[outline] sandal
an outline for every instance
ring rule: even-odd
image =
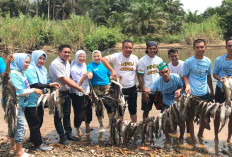
[[[25,152],[20,156],[23,157],[34,157],[34,155],[33,154],[29,154]]]

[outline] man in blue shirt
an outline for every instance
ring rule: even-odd
[[[230,37],[226,39],[226,46],[227,54],[225,54],[216,58],[214,65],[213,74],[213,76],[217,81],[218,79],[217,83],[215,95],[215,101],[219,103],[221,103],[225,102],[224,92],[221,91],[222,86],[223,78],[232,76],[232,37]],[[219,140],[218,137],[218,133],[220,122],[220,114],[218,111],[214,119],[214,124],[215,140],[216,142]],[[230,143],[230,139],[232,134],[232,121],[231,117],[230,117],[228,125],[228,135],[227,142]]]
[[[191,94],[199,97],[204,100],[209,101],[209,100],[214,98],[214,93],[212,84],[211,71],[211,63],[210,59],[205,56],[204,55],[206,48],[206,44],[204,40],[202,39],[198,39],[193,42],[193,48],[195,52],[195,55],[189,58],[184,62],[183,71],[183,80],[185,84],[186,88],[185,90],[186,94]],[[193,121],[191,118],[188,123],[189,125],[189,130],[193,143],[196,143],[196,141],[194,133],[194,128]],[[203,119],[200,124],[200,126],[198,134],[199,139],[203,138],[203,133],[205,125],[205,123]],[[210,89],[210,94],[208,90],[208,89],[208,85]]]
[[[163,111],[171,106],[175,100],[176,99],[177,99],[181,96],[181,92],[184,91],[184,85],[179,75],[172,73],[171,74],[167,64],[163,62],[158,65],[158,66],[160,77],[157,78],[153,83],[150,88],[146,88],[145,91],[147,93],[151,93],[151,91],[159,91],[162,93],[163,101],[162,99],[163,103],[161,110],[162,113]],[[180,135],[179,139],[182,140],[183,140],[183,136],[185,127],[185,123],[181,123],[183,124],[180,124]],[[166,131],[165,136],[166,134],[166,138],[168,138],[168,134]]]

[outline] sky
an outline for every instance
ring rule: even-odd
[[[217,6],[220,6],[222,2],[222,0],[180,0],[180,1],[183,5],[184,10],[187,12],[189,9],[191,12],[195,12],[195,10],[196,10],[200,11],[197,13],[202,13],[209,7],[213,7],[213,8]]]

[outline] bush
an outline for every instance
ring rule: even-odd
[[[46,23],[39,17],[34,17],[26,16],[21,14],[18,18],[10,18],[8,15],[6,18],[2,18],[1,20],[0,27],[0,38],[2,39],[2,43],[7,45],[7,47],[13,47],[13,52],[15,50],[14,49],[18,49],[21,51],[30,50],[44,44],[44,40],[43,40],[46,30]]]
[[[183,40],[182,42],[183,42],[186,44],[192,44],[195,39],[200,38],[205,39],[205,41],[210,43],[214,43],[221,39],[222,39],[222,32],[223,32],[219,25],[219,17],[216,15],[215,15],[210,18],[206,20],[201,23],[188,23],[184,25],[182,31],[180,35]]]
[[[86,48],[91,51],[96,50],[96,49],[101,50],[101,51],[106,49],[111,48],[122,38],[122,36],[119,29],[115,28],[107,28],[103,26],[96,28],[96,32],[95,30],[92,35],[87,36],[84,40],[84,42],[85,48]]]

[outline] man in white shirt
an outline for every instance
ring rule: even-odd
[[[133,45],[132,41],[128,40],[124,40],[122,44],[122,52],[118,53],[116,53],[103,57],[101,61],[105,66],[111,73],[111,78],[115,79],[119,78],[120,82],[120,83],[123,87],[122,91],[124,95],[127,95],[127,98],[128,108],[132,122],[137,122],[137,101],[136,80],[136,76],[138,65],[138,57],[132,54],[133,49]],[[114,67],[114,69],[111,67],[110,63],[112,63]],[[123,116],[122,114],[119,116]]]
[[[58,57],[54,60],[51,63],[49,67],[50,77],[50,81],[53,82],[57,82],[62,86],[59,90],[61,96],[64,100],[64,102],[62,105],[63,117],[60,117],[57,109],[55,110],[54,121],[55,126],[56,130],[60,137],[59,143],[63,145],[68,145],[69,143],[68,139],[69,140],[75,141],[79,141],[79,139],[72,134],[72,130],[70,122],[71,105],[71,101],[69,92],[69,88],[71,87],[76,89],[81,92],[85,92],[81,86],[80,86],[71,79],[70,78],[70,64],[68,61],[69,56],[70,58],[71,48],[69,45],[60,45],[58,49]]]
[[[182,79],[183,75],[182,73],[183,71],[183,67],[184,61],[180,60],[179,61],[179,57],[178,50],[177,49],[173,49],[173,48],[168,51],[168,56],[170,60],[171,61],[168,65],[169,68],[171,73],[175,73],[178,74]]]
[[[159,74],[158,65],[164,61],[159,57],[156,55],[158,51],[158,43],[157,43],[153,41],[149,41],[146,43],[147,47],[145,53],[147,54],[144,56],[139,60],[138,73],[139,86],[141,91],[145,91],[145,89],[150,87],[155,80],[159,77]],[[149,112],[152,108],[152,105],[155,104],[154,101],[154,94],[148,94],[144,92],[143,94],[142,92],[142,110],[144,111],[143,114],[143,120],[145,120],[148,116]]]

